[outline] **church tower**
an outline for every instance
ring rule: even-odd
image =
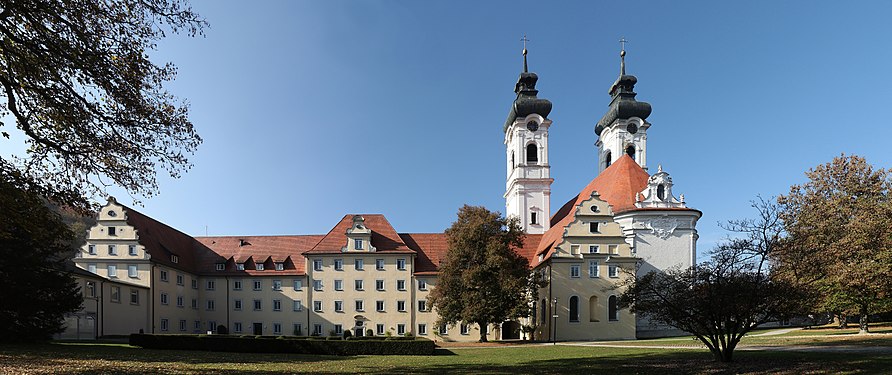
[[[598,149],[599,165],[598,170],[599,174],[626,153],[644,169],[647,170],[646,159],[646,133],[651,124],[646,121],[651,112],[651,104],[644,102],[640,102],[635,99],[634,85],[638,82],[635,76],[626,74],[624,58],[626,53],[623,47],[621,53],[621,69],[619,78],[613,84],[608,92],[611,97],[608,111],[598,122],[595,128],[595,132],[599,138],[596,144]],[[625,43],[625,39],[620,41]]]
[[[549,229],[550,203],[551,185],[554,179],[550,178],[548,156],[548,132],[552,122],[547,117],[552,108],[552,103],[546,99],[538,98],[535,86],[538,79],[537,75],[528,71],[526,46],[524,44],[523,55],[523,70],[515,86],[516,99],[513,103],[504,126],[505,137],[507,174],[505,195],[506,203],[506,217],[517,217],[523,230],[531,234],[540,234]]]

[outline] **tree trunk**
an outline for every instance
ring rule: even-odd
[[[478,327],[480,328],[480,337],[479,342],[488,342],[487,333],[487,331],[488,323],[478,323]]]
[[[869,319],[866,306],[862,306],[861,308],[859,322],[859,334],[869,334],[869,327],[868,323]]]
[[[836,313],[834,319],[838,329],[848,328],[847,319],[847,318],[846,314],[842,313],[838,313],[837,315]]]

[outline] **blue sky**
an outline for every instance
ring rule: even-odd
[[[157,62],[173,61],[179,68],[179,77],[168,88],[191,103],[191,117],[204,141],[193,158],[194,168],[178,180],[160,178],[161,195],[144,201],[142,212],[192,235],[245,235],[326,233],[345,213],[384,213],[399,232],[440,232],[451,224],[460,205],[467,203],[504,211],[504,151],[502,127],[514,95],[512,91],[522,65],[520,36],[528,35],[530,69],[538,74],[540,95],[554,102],[550,140],[553,209],[558,208],[595,177],[597,163],[593,127],[607,109],[609,87],[619,73],[619,37],[628,39],[627,72],[638,76],[638,99],[653,104],[648,135],[648,162],[653,170],[660,163],[674,178],[676,194],[683,192],[689,205],[705,212],[699,224],[701,254],[724,235],[716,222],[753,215],[748,202],[757,195],[771,196],[787,192],[791,184],[803,182],[805,170],[843,153],[858,153],[880,168],[890,166],[892,57],[889,2],[750,1],[746,2],[590,1],[435,1],[287,1],[271,2],[193,1],[193,7],[212,24],[203,38],[176,36],[162,42],[153,56]],[[112,189],[121,202],[131,201],[125,193]]]

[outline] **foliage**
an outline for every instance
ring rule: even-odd
[[[686,269],[669,270],[664,273],[654,271],[636,279],[629,279],[628,287],[619,298],[619,305],[655,322],[666,324],[691,333],[707,347],[718,361],[731,362],[734,350],[744,335],[766,322],[781,320],[800,311],[800,293],[789,283],[782,280],[774,280],[765,268],[765,257],[775,249],[782,237],[777,224],[777,206],[760,199],[752,203],[759,213],[758,219],[730,221],[726,227],[745,236],[727,240],[714,248],[709,261]]]
[[[337,355],[343,356],[350,355],[429,355],[433,354],[435,346],[434,342],[423,338],[407,340],[399,340],[376,338],[343,340],[336,336],[333,340],[316,340],[305,338],[281,337],[259,337],[255,338],[224,335],[168,335],[134,334],[130,336],[130,345],[153,349],[182,350],[196,350],[253,353],[291,353]]]
[[[13,185],[8,177],[0,171],[0,252],[0,335],[0,341],[29,341],[49,339],[53,333],[62,332],[64,315],[79,309],[82,303],[82,297],[73,279],[64,269],[65,260],[72,251],[71,246],[75,236],[62,221],[61,217],[47,206],[44,200],[32,192],[22,190]]]
[[[508,319],[528,315],[530,302],[530,271],[527,259],[516,253],[513,249],[522,246],[523,233],[515,218],[507,219],[483,207],[466,205],[459,209],[456,221],[446,231],[448,251],[440,267],[437,286],[427,298],[436,309],[440,317],[437,325],[447,324],[454,325],[459,322],[474,322],[480,327],[480,342],[487,341],[485,328],[491,323],[500,323]]]
[[[874,168],[863,158],[855,155],[847,156],[843,154],[830,162],[809,170],[806,174],[809,180],[803,184],[792,186],[788,195],[780,197],[785,227],[790,236],[773,260],[777,265],[778,274],[802,287],[813,291],[814,304],[818,309],[844,314],[856,314],[860,316],[860,327],[863,333],[868,331],[868,316],[873,313],[888,311],[892,306],[892,194],[892,181],[888,170]]]
[[[25,138],[28,148],[25,157],[0,158],[0,170],[16,179],[16,183],[52,200],[83,209],[88,208],[85,196],[103,192],[105,187],[115,183],[133,194],[151,196],[157,192],[156,170],[161,168],[175,178],[190,165],[185,154],[192,153],[201,141],[188,117],[188,105],[168,92],[163,85],[176,77],[176,67],[170,63],[157,64],[149,60],[149,52],[156,49],[156,43],[169,33],[185,32],[193,36],[201,33],[206,24],[183,0],[124,0],[90,1],[29,0],[25,1],[3,1],[0,9],[0,117],[14,119],[16,127]],[[0,135],[9,138],[10,125],[8,120],[0,122]]]

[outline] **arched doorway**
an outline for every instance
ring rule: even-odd
[[[513,321],[502,322],[501,329],[501,339],[504,340],[516,339],[520,339],[520,335],[521,327],[519,322]]]

